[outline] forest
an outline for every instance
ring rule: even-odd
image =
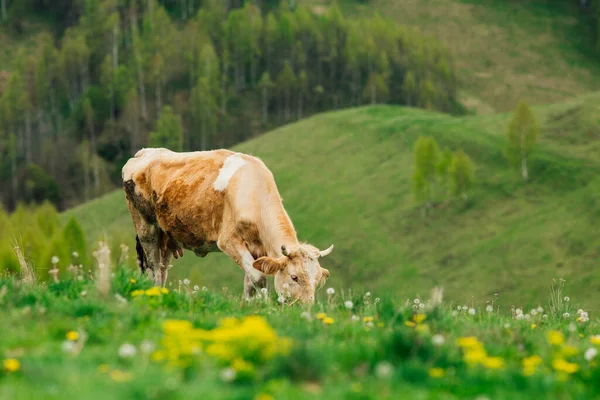
[[[321,14],[297,3],[265,1],[219,1],[95,0],[54,2],[37,0],[18,2],[4,0],[6,25],[12,37],[26,31],[30,15],[43,15],[54,29],[38,33],[31,49],[18,50],[0,78],[0,182],[4,187],[1,203],[11,211],[19,202],[38,203],[48,200],[62,210],[119,187],[121,166],[142,147],[160,146],[182,151],[204,150],[231,146],[270,129],[321,111],[368,104],[391,103],[457,113],[462,111],[456,99],[457,83],[449,54],[440,41],[385,20],[379,15],[364,17],[344,17],[336,5]]]

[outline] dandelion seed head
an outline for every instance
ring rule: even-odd
[[[203,286],[202,289],[202,291],[206,292],[208,289],[206,286]]]
[[[486,308],[486,312],[491,313],[493,310],[493,306],[491,305],[487,305]]]
[[[564,299],[565,302],[569,302],[570,300],[571,299],[567,296],[565,296]]]
[[[59,258],[57,256],[53,256],[51,259],[52,264],[58,264],[59,262]]]
[[[334,294],[335,292],[334,288],[330,288],[332,287],[328,288],[326,292],[328,296],[330,296]]]
[[[187,278],[186,277],[183,281],[183,284],[187,286],[190,284],[190,280]]]
[[[413,301],[415,305],[416,304],[418,305],[420,303],[420,299],[419,298],[415,298]]]
[[[386,361],[381,361],[376,365],[375,372],[376,376],[380,378],[386,378],[392,375],[393,369],[393,365]]]
[[[344,304],[345,308],[350,310],[351,309],[353,308],[353,304],[352,301],[348,301],[350,300],[344,302]]]
[[[265,295],[269,294],[268,293],[268,289],[266,288],[261,288],[261,292]]]
[[[569,318],[570,316],[571,315],[567,312],[566,311],[563,315],[563,318]]]
[[[149,340],[144,340],[140,345],[140,350],[144,353],[146,354],[150,354],[155,348],[155,346],[153,342]]]
[[[541,314],[545,311],[544,310],[543,307],[539,306],[537,308],[537,312]]]
[[[222,369],[219,374],[220,379],[225,382],[230,382],[236,379],[236,372],[233,368],[229,367],[226,368]]]
[[[68,340],[62,342],[62,350],[67,353],[71,353],[74,352],[75,348],[75,342]]]
[[[435,334],[431,339],[433,344],[437,346],[440,346],[444,344],[445,342],[445,337],[440,334]]]
[[[421,309],[425,307],[425,304],[424,303],[420,303],[419,306],[420,310]]]
[[[352,315],[351,320],[354,322],[356,322],[360,320],[360,317],[356,315]]]
[[[119,348],[118,352],[120,357],[123,358],[131,358],[135,356],[137,352],[137,350],[135,346],[129,343],[123,343]]]
[[[543,313],[542,318],[546,319],[548,317],[546,316],[548,315],[544,314]]]
[[[457,316],[458,314],[459,313],[455,310],[453,310],[451,314],[453,317]]]
[[[522,309],[521,308],[517,308],[515,311],[515,314],[518,315],[522,315],[523,313]]]
[[[587,349],[584,354],[584,358],[588,361],[590,361],[594,359],[597,355],[597,349],[592,347]]]
[[[280,304],[283,304],[285,302],[285,298],[283,296],[279,296],[277,300]]]
[[[530,312],[531,317],[532,316],[536,316],[538,312],[537,311],[536,309],[532,309]]]
[[[465,305],[463,305],[462,308],[463,312],[464,311],[468,310],[469,307]]]
[[[196,284],[193,288],[193,291],[196,292],[200,290],[200,287],[197,285]]]
[[[476,310],[474,308],[470,308],[468,311],[470,315],[474,315],[476,314]]]

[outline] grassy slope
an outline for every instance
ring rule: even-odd
[[[133,290],[146,289],[151,284],[119,268],[112,282],[113,295],[99,297],[94,280],[69,278],[56,283],[25,285],[14,279],[0,278],[0,323],[6,328],[0,346],[0,397],[4,399],[126,398],[145,399],[183,399],[203,397],[213,399],[395,399],[399,398],[422,399],[528,399],[532,398],[587,399],[598,398],[600,371],[595,360],[588,362],[584,357],[590,347],[600,347],[591,340],[598,332],[598,320],[594,317],[588,322],[575,322],[575,301],[564,303],[552,314],[549,309],[528,319],[514,320],[507,305],[489,312],[479,307],[474,315],[447,306],[433,307],[426,297],[421,299],[420,317],[415,316],[412,307],[385,297],[378,301],[355,292],[352,297],[354,308],[348,311],[343,303],[349,294],[338,292],[331,298],[310,308],[277,306],[273,292],[266,303],[263,299],[246,304],[239,296],[225,295],[218,290],[170,292],[164,295],[134,297]],[[205,345],[199,341],[207,335],[171,323],[170,335],[162,330],[166,320],[187,320],[197,329],[213,331],[224,317],[228,317],[228,327]],[[231,319],[250,315],[262,317],[267,325],[236,326]],[[290,338],[292,344],[289,354],[270,356],[266,345],[279,352],[285,347],[276,342],[277,338]],[[541,364],[524,377],[523,359],[538,355]],[[476,337],[482,347],[458,348],[457,339],[466,336]],[[235,382],[224,382],[220,372],[230,365],[239,371]],[[559,330],[558,338],[564,337],[564,344],[550,345],[547,336],[550,330]],[[119,357],[123,344],[136,347],[136,354]],[[8,371],[4,366],[7,359],[17,359],[19,370]],[[570,375],[555,370],[559,359],[572,370]],[[435,366],[445,376],[429,377],[429,370]],[[152,344],[159,353],[144,349],[143,342]],[[216,353],[211,343],[225,345],[225,349]],[[245,360],[246,374],[233,357]],[[199,349],[191,358],[185,356],[193,347]],[[560,316],[567,308],[572,313],[569,319]],[[328,320],[319,320],[318,312],[325,312]],[[166,360],[184,362],[168,366]],[[162,353],[168,360],[156,357]]]
[[[442,39],[453,53],[464,104],[478,113],[489,113],[495,111],[506,111],[512,108],[518,99],[524,98],[533,103],[545,104],[566,99],[574,95],[600,89],[600,68],[597,55],[593,55],[592,34],[583,24],[577,24],[577,9],[575,3],[555,4],[541,0],[513,2],[500,0],[475,1],[471,0],[370,0],[358,6],[354,0],[338,0],[348,12],[370,13],[377,10],[384,17],[418,29],[422,32]],[[331,0],[311,0],[317,8],[326,6]]]
[[[509,170],[503,157],[504,129],[508,115],[498,115],[458,118],[399,107],[368,107],[323,114],[282,128],[239,146],[237,150],[260,156],[273,171],[287,209],[302,239],[324,248],[333,242],[337,248],[322,264],[332,272],[329,285],[393,293],[404,298],[425,293],[435,285],[442,285],[450,299],[463,302],[488,300],[497,292],[503,305],[535,301],[545,294],[552,279],[564,275],[570,288],[588,293],[582,301],[586,307],[598,301],[599,273],[595,266],[600,243],[593,229],[600,215],[600,203],[595,198],[597,184],[592,183],[600,168],[594,145],[588,138],[598,136],[598,95],[588,95],[566,104],[539,108],[537,114],[542,123],[541,144],[531,162],[532,183],[526,188],[519,180],[518,172]],[[412,199],[410,181],[412,170],[412,147],[419,135],[433,135],[442,146],[461,147],[476,161],[478,182],[469,204],[456,200],[440,204],[428,221],[423,220]],[[92,240],[105,231],[113,243],[126,242],[133,248],[134,231],[121,191],[69,211],[66,215],[76,215]],[[211,287],[229,286],[236,290],[242,289],[242,272],[223,254],[211,254],[202,260],[188,252],[181,260],[173,262],[172,279],[189,276]]]

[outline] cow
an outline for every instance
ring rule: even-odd
[[[136,246],[138,263],[143,273],[152,274],[156,285],[165,285],[172,255],[177,259],[183,256],[184,249],[194,252],[196,256],[203,257],[212,252],[224,252],[244,271],[244,295],[248,300],[268,285],[266,276],[273,276],[275,289],[280,296],[304,303],[314,303],[316,287],[322,287],[331,273],[320,266],[319,259],[332,253],[333,245],[324,250],[298,240],[296,231],[284,207],[272,173],[258,157],[223,149],[207,151],[175,152],[165,148],[144,148],[129,159],[122,169],[123,188],[136,233]]]

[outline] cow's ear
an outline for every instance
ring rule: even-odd
[[[325,283],[328,278],[329,278],[330,274],[329,270],[324,268],[321,268],[321,272],[322,272],[321,278],[319,282],[319,287],[322,287]]]
[[[285,268],[285,260],[277,259],[270,257],[265,256],[259,258],[253,262],[253,267],[266,275],[273,275],[277,272]]]

